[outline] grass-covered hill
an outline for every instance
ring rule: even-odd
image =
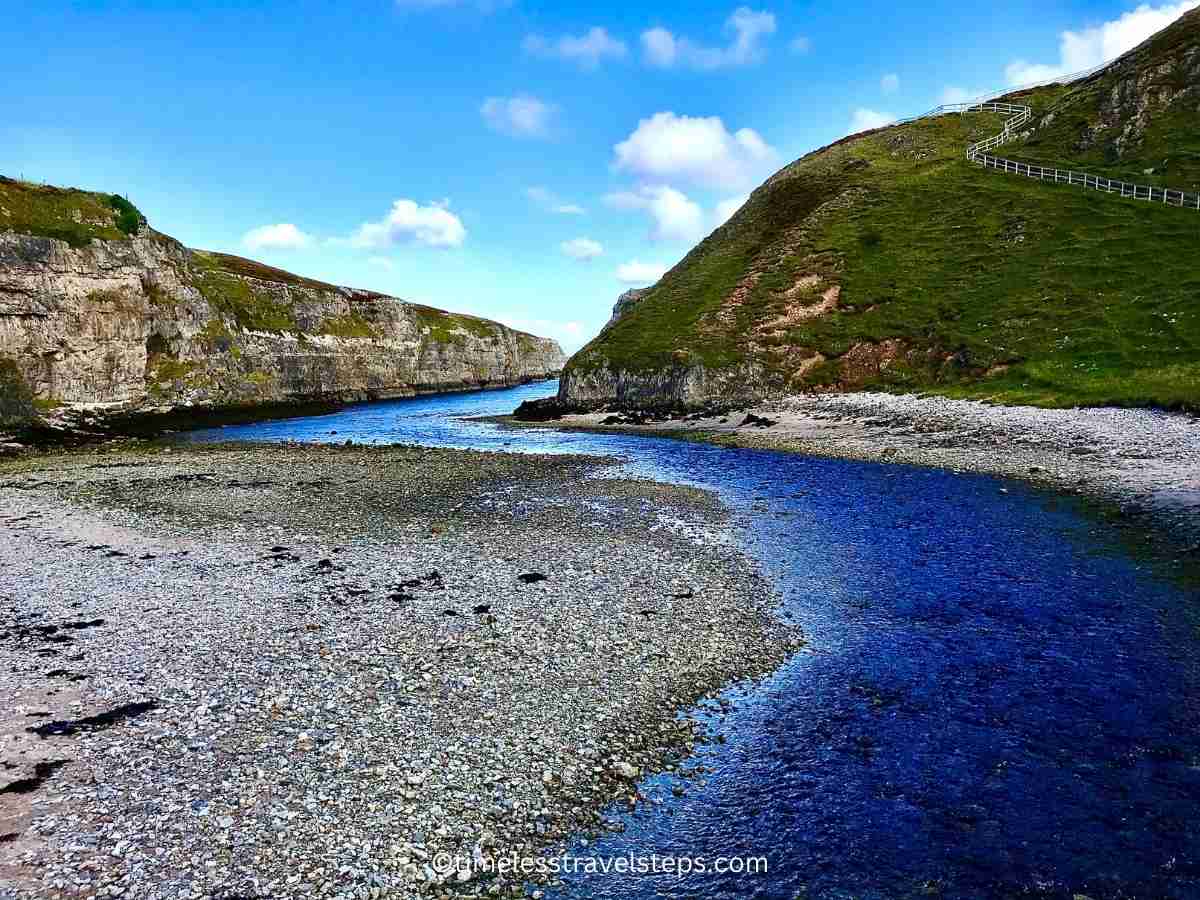
[[[1200,410],[1200,213],[987,171],[965,161],[965,145],[1000,131],[1002,117],[989,114],[950,114],[856,135],[797,160],[762,185],[735,216],[701,243],[629,310],[567,364],[562,400],[599,399],[610,384],[614,401],[633,384],[643,397],[673,371],[740,372],[741,393],[758,394],[872,386],[1050,405],[1144,404]],[[1194,11],[1084,82],[1040,88],[1012,95],[1035,110],[1028,134],[994,152],[1003,156],[1176,189],[1200,190],[1200,11]]]

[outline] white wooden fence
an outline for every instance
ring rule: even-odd
[[[1020,128],[1032,119],[1032,109],[1028,106],[991,101],[982,102],[955,104],[943,104],[924,114],[904,121],[909,121],[956,112],[960,114],[984,112],[994,112],[1008,115],[1001,132],[967,147],[965,156],[969,161],[994,170],[1061,184],[1074,185],[1123,197],[1185,208],[1200,210],[1200,193],[1142,185],[1109,179],[1101,176],[1015,161],[992,155],[987,152],[1020,136]]]

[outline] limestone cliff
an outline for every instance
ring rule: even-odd
[[[648,293],[649,288],[634,288],[621,293],[614,305],[611,317],[607,324],[611,325],[634,308],[639,301]]]
[[[481,318],[449,313],[380,294],[329,285],[236,257],[193,250],[150,228],[132,207],[117,198],[0,180],[0,420],[19,424],[34,409],[44,418],[61,418],[64,411],[96,410],[108,414],[168,412],[184,408],[222,408],[317,401],[338,402],[404,396],[422,392],[509,385],[556,375],[565,359],[557,344]]]

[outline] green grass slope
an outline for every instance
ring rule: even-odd
[[[30,183],[0,176],[0,230],[59,239],[76,248],[85,246],[92,240],[121,240],[137,234],[146,219],[128,200],[120,196]]]
[[[1000,131],[1000,116],[951,114],[854,136],[796,161],[761,186],[735,216],[694,249],[634,307],[568,362],[568,370],[582,374],[599,369],[644,373],[694,365],[716,370],[752,364],[761,374],[758,393],[859,387],[916,390],[1046,405],[1152,405],[1200,410],[1200,211],[1164,207],[980,169],[963,158],[966,144]],[[999,155],[1192,191],[1200,184],[1200,14],[1194,12],[1083,85],[1042,87],[1019,96],[1034,109],[1034,128],[1024,140],[999,148]]]

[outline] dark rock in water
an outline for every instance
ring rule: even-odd
[[[21,794],[30,793],[36,790],[58,769],[66,765],[68,761],[63,760],[39,762],[35,764],[33,777],[15,780],[0,788],[0,795],[9,794]]]
[[[72,735],[82,731],[93,731],[105,729],[125,719],[138,716],[157,707],[157,701],[151,700],[126,704],[96,715],[73,720],[57,720],[34,727],[28,727],[26,731],[45,737],[53,735]]]
[[[416,596],[401,592],[393,593],[388,595],[388,600],[395,602],[407,602],[416,601]]]
[[[694,590],[689,587],[676,592],[672,595],[674,599],[692,599],[695,595]]]
[[[548,576],[541,573],[533,572],[529,573],[524,573],[517,576],[519,581],[526,584],[529,584],[538,582],[548,580]]]
[[[473,612],[476,614],[485,614],[489,612],[491,608],[491,604],[478,604],[473,607]]]
[[[519,421],[540,422],[558,419],[574,410],[560,405],[556,396],[523,401],[513,413],[513,418]]]
[[[442,610],[441,614],[444,616],[457,616],[458,614],[457,610],[451,608],[447,608]]]

